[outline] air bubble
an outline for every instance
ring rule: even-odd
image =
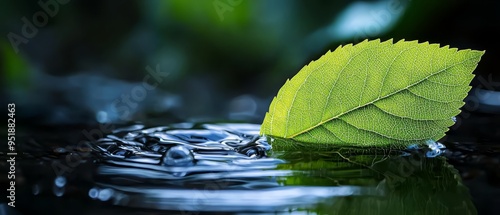
[[[100,191],[97,197],[98,199],[102,201],[106,201],[110,199],[111,198],[113,194],[113,190],[108,188],[106,189],[104,189]]]
[[[194,156],[190,150],[183,146],[174,146],[169,149],[165,154],[162,164],[165,166],[190,166],[194,164]]]
[[[99,193],[99,189],[95,188],[91,188],[88,192],[89,197],[93,199],[96,199],[98,197]]]

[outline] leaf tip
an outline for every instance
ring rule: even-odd
[[[383,43],[393,44],[393,38],[391,38],[387,40],[380,43],[385,44]]]

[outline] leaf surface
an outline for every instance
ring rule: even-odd
[[[317,60],[304,67],[291,79],[286,81],[272,102],[261,127],[261,134],[311,143],[332,144],[358,146],[384,146],[391,145],[406,146],[410,144],[440,139],[453,123],[452,117],[459,114],[465,97],[470,89],[470,81],[474,77],[472,73],[484,52],[467,49],[459,51],[455,48],[441,47],[437,44],[422,43],[402,40],[394,44],[391,40],[383,42],[379,40],[366,40],[356,45],[339,46],[334,52],[328,52]]]

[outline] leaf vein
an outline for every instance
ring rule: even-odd
[[[321,121],[317,124],[291,135],[290,138],[292,138],[302,133],[306,132],[315,128],[327,122],[337,118],[361,107],[363,107],[385,98],[389,97],[397,93],[398,93],[426,80],[431,77],[440,73],[463,63],[474,58],[475,57],[470,57],[464,60],[453,64],[434,73],[426,77],[421,80],[415,82],[415,83],[408,85],[408,86],[394,92],[388,94],[388,95],[374,99],[374,100],[367,103],[362,106],[358,107],[355,107],[349,110],[344,112],[325,120]]]

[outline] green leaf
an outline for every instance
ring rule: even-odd
[[[261,134],[308,143],[329,144],[356,146],[391,146],[404,147],[409,145],[422,143],[430,139],[437,140],[444,136],[449,126],[454,124],[452,118],[460,113],[459,108],[463,106],[463,100],[470,89],[470,81],[474,77],[472,73],[484,52],[467,49],[459,51],[455,48],[441,47],[437,44],[422,43],[402,40],[393,44],[392,40],[382,42],[378,40],[370,41],[366,40],[356,45],[350,44],[338,47],[335,51],[327,53],[317,60],[304,67],[291,79],[286,81],[272,102],[261,127]]]

